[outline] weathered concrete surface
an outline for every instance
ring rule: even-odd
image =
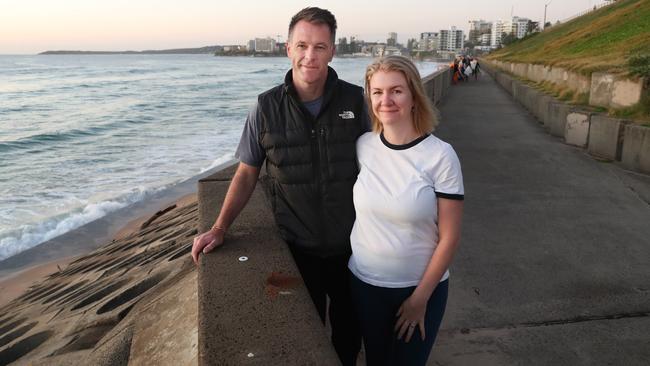
[[[650,354],[650,322],[650,268],[647,264],[650,257],[650,207],[648,199],[638,192],[650,192],[650,178],[638,179],[614,165],[596,161],[579,149],[562,143],[544,132],[531,116],[485,74],[480,81],[452,87],[449,96],[441,106],[442,122],[437,135],[451,143],[460,157],[465,181],[465,210],[461,245],[451,268],[449,304],[429,365],[647,365]]]
[[[605,73],[592,73],[589,104],[597,106],[619,108],[628,107],[636,104],[641,100],[643,92],[643,87],[644,83],[642,79],[634,80],[623,78],[619,78],[611,74]]]
[[[465,333],[457,331],[444,331],[433,350],[431,358],[435,358],[436,362],[429,365],[604,365],[643,365],[645,361],[650,358],[646,329],[650,329],[650,318],[645,317],[625,318],[614,321],[610,319],[571,323],[548,326],[543,325],[499,328],[467,329]],[[625,364],[620,358],[621,354],[633,355],[638,361]]]
[[[131,350],[131,344],[133,335],[133,331],[132,327],[127,327],[106,341],[89,354],[82,364],[87,364],[99,366],[125,366],[129,364],[129,354]]]
[[[566,127],[564,135],[565,142],[568,144],[580,147],[585,147],[587,144],[589,135],[590,119],[591,113],[575,111],[568,114],[567,117]]]
[[[605,73],[592,73],[592,80],[590,90],[589,104],[594,106],[609,107],[610,102],[612,95],[611,89],[615,77],[611,74]]]
[[[196,268],[188,258],[192,237],[196,235],[197,203],[189,201],[165,207],[146,221],[149,225],[106,243],[96,250],[75,259],[66,266],[37,282],[24,293],[0,308],[0,363],[48,365],[124,365],[128,363],[141,364],[157,360],[158,365],[177,365],[196,364],[197,350],[190,345],[196,338],[196,297],[192,298],[192,286],[179,287]],[[155,350],[156,356],[147,352]]]
[[[625,128],[621,159],[624,166],[632,170],[650,174],[650,127],[642,126],[627,125]]]
[[[312,364],[335,365],[338,360],[314,306],[296,268],[286,244],[280,239],[260,184],[258,184],[253,196],[228,232],[225,244],[210,254],[201,256],[198,281],[199,295],[199,365],[251,364],[266,365],[299,365]],[[215,220],[229,183],[221,179],[212,179],[208,177],[199,183],[200,232],[207,230]]]
[[[498,79],[500,85],[505,89],[512,95],[513,93],[513,78],[509,75],[503,72],[498,72],[496,73],[497,81]]]
[[[450,72],[448,68],[443,68],[429,75],[422,80],[425,91],[427,95],[435,105],[439,104],[443,99],[447,89],[449,87],[451,79]]]
[[[536,113],[540,99],[543,93],[533,87],[529,87],[529,89],[526,94],[524,102],[524,106],[525,106],[527,110],[537,117]]]
[[[589,104],[595,106],[618,108],[630,107],[640,102],[646,90],[644,79],[632,79],[619,77],[606,73],[594,73],[589,77],[558,67],[539,65],[483,60],[485,64],[491,63],[496,68],[510,73],[519,77],[538,82],[546,81],[571,90],[579,94],[589,95]],[[496,80],[503,85],[500,76],[495,76]],[[509,87],[503,86],[512,93]]]
[[[528,109],[528,106],[526,104],[526,100],[529,93],[532,88],[525,84],[520,82],[515,81],[514,83],[513,81],[513,98],[522,105],[526,108]]]
[[[534,112],[539,121],[545,126],[550,126],[549,109],[549,105],[554,102],[556,102],[554,98],[548,95],[541,95],[537,103],[537,107]]]
[[[611,160],[619,160],[621,156],[624,127],[628,122],[624,120],[612,118],[600,115],[593,115],[591,118],[590,135],[588,145],[588,152],[595,156]]]
[[[157,296],[156,300],[136,309],[137,319],[133,326],[134,332],[130,354],[129,363],[133,365],[196,365],[198,361],[198,329],[197,314],[198,310],[197,285],[197,271],[192,271],[177,280],[179,281]],[[192,266],[190,255],[184,255],[181,260]]]
[[[549,131],[551,135],[558,137],[563,137],[566,129],[567,117],[572,111],[572,107],[564,103],[556,102],[558,103],[551,103],[549,106]]]
[[[560,86],[570,89],[578,93],[589,93],[591,86],[591,79],[580,74],[558,67],[520,63],[514,63],[498,61],[491,61],[497,68],[507,71],[516,76],[537,82],[548,81]]]
[[[612,96],[610,106],[614,108],[623,108],[632,106],[640,102],[643,94],[643,87],[644,83],[643,80],[637,80],[624,79],[620,80],[616,80],[612,87]]]

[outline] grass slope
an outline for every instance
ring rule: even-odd
[[[562,24],[556,25],[543,32],[532,35],[490,54],[487,58],[505,61],[559,66],[586,75],[599,71],[604,71],[620,74],[629,74],[631,70],[628,64],[631,59],[650,55],[650,0],[622,0]]]

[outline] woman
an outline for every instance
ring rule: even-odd
[[[464,192],[459,160],[451,146],[431,134],[437,122],[433,109],[424,91],[418,71],[411,61],[401,56],[387,56],[367,67],[365,82],[366,95],[372,111],[373,131],[362,135],[357,142],[357,151],[360,168],[358,179],[354,186],[354,200],[356,219],[351,236],[352,252],[348,266],[353,274],[352,283],[353,296],[360,318],[368,365],[425,365],[445,310],[448,287],[448,269],[459,240]]]

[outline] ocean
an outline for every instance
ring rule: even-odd
[[[0,56],[0,261],[9,257],[187,180],[232,159],[248,112],[259,93],[281,82],[290,65],[288,58],[216,57],[208,55],[38,55],[34,56]],[[342,79],[361,85],[368,58],[335,58],[331,64]],[[422,75],[428,75],[441,65],[423,61],[418,66]]]

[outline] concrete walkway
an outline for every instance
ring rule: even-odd
[[[600,162],[590,157],[584,150],[566,145],[559,139],[548,135],[534,117],[484,73],[481,80],[452,86],[441,106],[442,124],[436,134],[453,145],[462,161],[466,191],[465,212],[462,243],[451,270],[451,292],[445,319],[429,363],[435,365],[649,365],[650,359],[650,177],[629,173],[610,163]]]

